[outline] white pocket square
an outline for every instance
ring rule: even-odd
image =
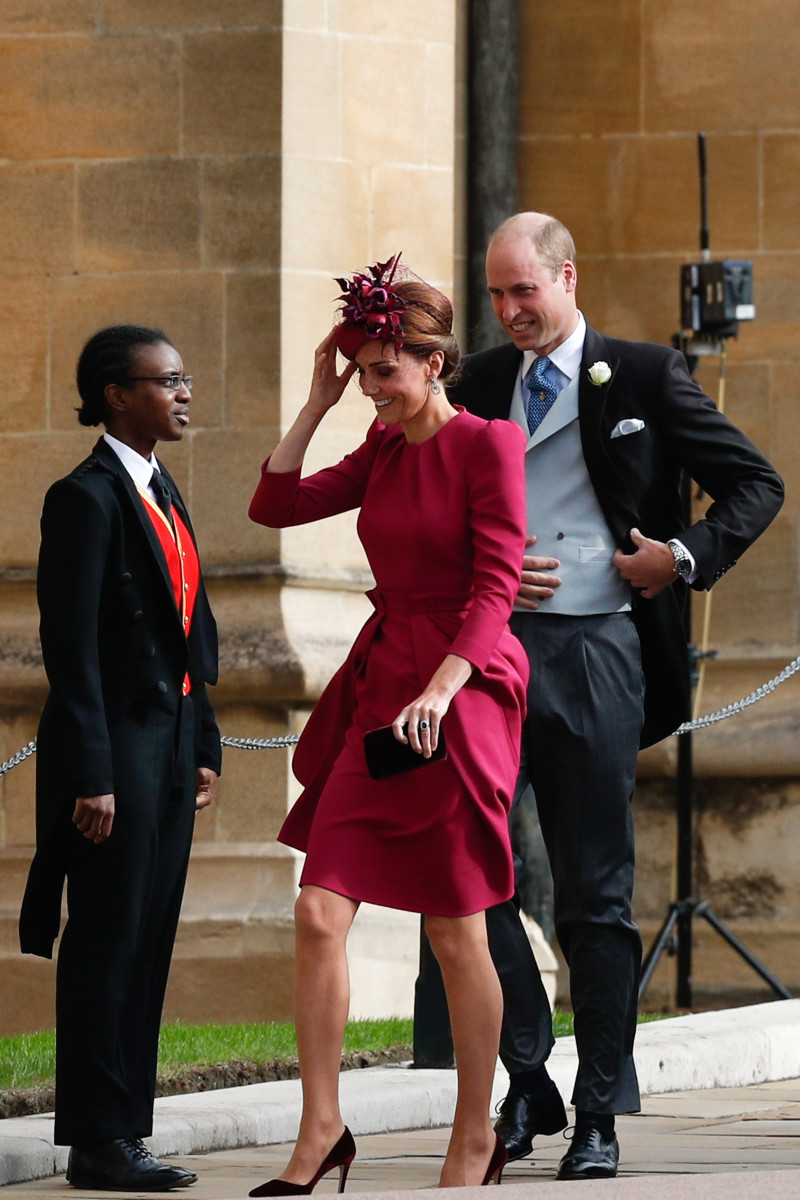
[[[645,426],[645,422],[638,418],[629,418],[619,421],[610,434],[610,438],[613,439],[631,434],[642,430]]]

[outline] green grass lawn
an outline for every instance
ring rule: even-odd
[[[214,1024],[190,1025],[179,1022],[165,1025],[161,1031],[158,1070],[167,1073],[189,1064],[203,1066],[235,1061],[265,1062],[278,1058],[292,1058],[297,1054],[294,1025],[289,1022],[253,1024],[218,1025]],[[0,1038],[0,1090],[37,1087],[52,1084],[55,1071],[55,1033],[50,1031]],[[344,1050],[378,1050],[397,1045],[412,1045],[412,1020],[391,1019],[380,1021],[348,1022],[345,1035]]]
[[[173,1072],[188,1065],[205,1066],[240,1061],[264,1063],[274,1059],[295,1057],[297,1050],[293,1023],[277,1023],[222,1025],[190,1025],[179,1023],[165,1025],[160,1033],[159,1072]],[[23,1089],[52,1085],[54,1078],[55,1054],[55,1036],[53,1030],[0,1038],[0,1090]],[[349,1021],[346,1029],[344,1051],[377,1051],[397,1046],[412,1046],[413,1030],[411,1019]],[[556,1037],[572,1034],[572,1014],[557,1009],[553,1016]],[[657,1019],[662,1014],[644,1014],[639,1021]]]

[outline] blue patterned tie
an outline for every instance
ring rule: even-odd
[[[552,365],[548,357],[543,356],[535,358],[523,381],[524,386],[527,391],[526,406],[526,416],[530,434],[534,433],[552,406],[558,394],[558,389],[547,373],[547,369]]]

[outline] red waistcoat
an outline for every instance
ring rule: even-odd
[[[188,636],[198,591],[200,575],[199,561],[193,540],[174,505],[171,510],[174,528],[165,515],[148,493],[140,491],[148,514],[154,527],[166,559],[176,605],[182,621],[184,634]],[[187,696],[192,688],[188,672],[182,686],[182,693]]]

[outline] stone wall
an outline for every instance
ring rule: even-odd
[[[800,61],[795,30],[800,13],[798,0],[766,0],[755,9],[739,0],[700,6],[692,0],[616,0],[599,6],[591,0],[523,0],[519,162],[521,207],[553,211],[572,229],[578,246],[580,303],[591,325],[613,335],[668,343],[679,326],[679,265],[699,259],[699,196],[696,133],[706,132],[712,258],[739,257],[753,260],[757,316],[728,347],[726,411],[775,463],[787,482],[787,504],[770,530],[713,591],[709,638],[719,657],[709,665],[700,704],[704,713],[742,696],[777,672],[798,650],[798,512],[800,508],[800,461],[796,450],[800,425],[800,228],[796,176],[800,154],[800,101],[795,83]],[[697,785],[697,889],[792,986],[800,987],[800,967],[785,947],[800,934],[800,876],[789,852],[800,817],[796,792],[799,683],[792,681],[749,712],[694,736]],[[636,908],[648,943],[672,895],[673,795],[665,776],[673,770],[676,742],[674,738],[642,756],[635,808],[640,848]],[[738,993],[757,980],[702,922],[697,927],[696,978],[707,994]],[[704,387],[718,398],[718,362],[710,359],[699,373]],[[653,995],[665,997],[669,988],[667,967],[654,980]],[[695,600],[695,637],[700,637],[705,600]]]
[[[164,327],[196,378],[190,435],[164,454],[192,511],[221,636],[222,678],[215,698],[224,734],[265,736],[294,731],[341,659],[365,613],[368,575],[351,514],[310,530],[271,533],[248,522],[246,512],[261,462],[306,396],[314,349],[329,327],[337,290],[332,278],[400,250],[419,273],[450,291],[454,258],[456,4],[405,3],[402,12],[357,0],[28,0],[3,5],[0,20],[0,221],[2,227],[0,333],[4,375],[0,420],[0,606],[0,760],[33,736],[45,689],[37,643],[34,583],[41,501],[47,485],[85,457],[97,434],[75,424],[73,372],[80,346],[96,328],[122,320]],[[227,750],[217,806],[200,817],[167,1009],[186,1020],[289,1016],[295,857],[272,841],[293,794],[287,751],[242,752]],[[0,780],[0,1032],[52,1024],[52,965],[17,954],[15,920],[33,840],[33,762],[27,762]],[[370,419],[370,408],[353,385],[315,442],[310,466],[333,461],[359,442]],[[356,959],[372,953],[372,972],[380,968],[385,918],[365,913]],[[414,921],[405,923],[410,946],[417,935]]]

